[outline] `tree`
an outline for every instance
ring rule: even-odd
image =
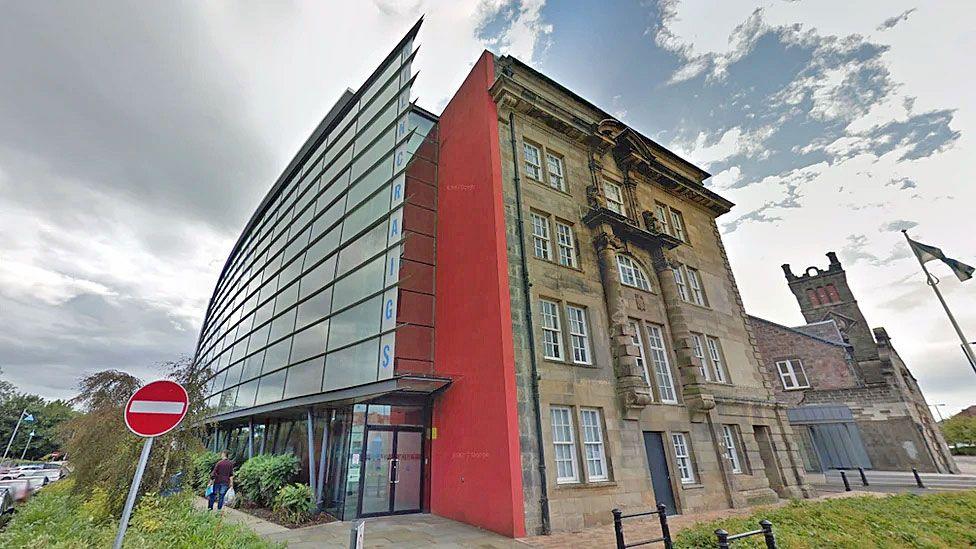
[[[11,445],[8,458],[19,458],[22,454],[28,459],[37,459],[60,448],[59,429],[62,423],[77,415],[68,403],[61,400],[49,401],[35,394],[20,393],[13,384],[7,381],[0,381],[0,443],[5,448],[23,411],[27,410],[33,418],[32,422],[22,422]],[[30,444],[25,455],[24,450],[29,440]],[[34,437],[29,436],[33,430]]]
[[[958,414],[941,422],[940,426],[947,443],[951,445],[964,445],[971,446],[976,445],[976,417],[966,416]]]
[[[75,491],[86,494],[100,487],[108,496],[108,511],[118,513],[122,507],[136,468],[144,439],[133,434],[126,427],[123,418],[124,407],[129,397],[142,385],[142,381],[127,373],[115,370],[106,370],[83,378],[79,384],[80,394],[71,401],[85,412],[66,424],[67,451],[75,468]],[[169,373],[170,378],[184,385],[190,397],[190,403],[186,419],[175,429],[155,440],[140,488],[141,493],[160,490],[171,476],[180,471],[189,471],[191,455],[202,449],[199,421],[202,417],[202,382],[187,356],[162,365]]]

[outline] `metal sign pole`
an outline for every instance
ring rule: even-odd
[[[25,446],[23,453],[22,451],[21,461],[25,460],[25,456],[34,435],[35,435],[35,431],[33,429],[30,433],[27,443]]]
[[[148,437],[145,440],[138,464],[127,498],[123,511],[118,530],[113,547],[116,549],[121,549],[124,536],[130,517],[141,481],[148,459],[154,437]]]

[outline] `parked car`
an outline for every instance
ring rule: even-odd
[[[10,489],[6,487],[0,487],[0,516],[14,512],[14,499]]]
[[[0,488],[7,488],[15,501],[25,501],[31,494],[30,482],[25,478],[17,478],[19,479],[5,480],[0,480]]]

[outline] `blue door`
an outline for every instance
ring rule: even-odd
[[[644,441],[652,484],[656,502],[664,504],[668,515],[676,514],[676,510],[670,472],[668,466],[663,439],[662,432],[643,432]]]

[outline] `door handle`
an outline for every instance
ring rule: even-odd
[[[395,458],[390,461],[395,463],[391,469],[392,477],[391,484],[395,484],[399,483],[399,475],[398,469],[400,460],[397,458]]]
[[[389,473],[389,484],[395,484],[396,482],[395,477],[396,479],[396,474],[394,466],[395,458],[391,458],[388,463]]]

